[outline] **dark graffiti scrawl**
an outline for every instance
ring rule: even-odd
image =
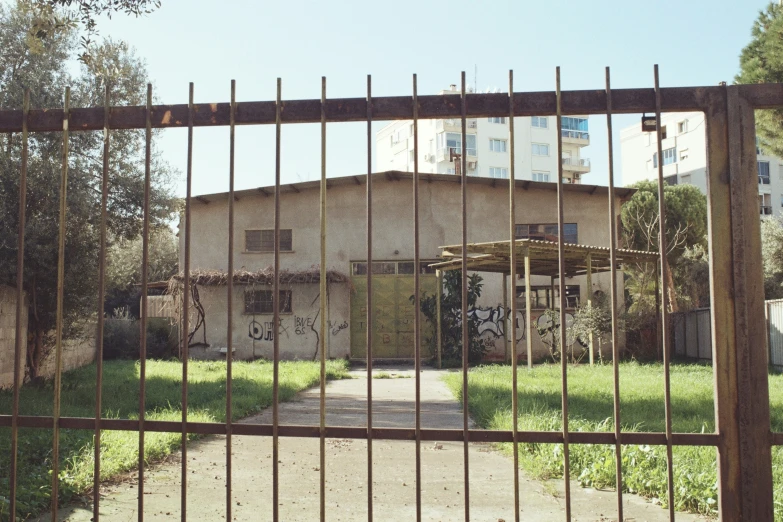
[[[480,336],[488,332],[492,335],[497,338],[505,336],[506,311],[502,305],[496,307],[484,309],[475,308],[468,311],[468,318],[478,320],[478,330]],[[524,315],[518,310],[516,320],[516,341],[518,342],[525,338],[525,322]]]

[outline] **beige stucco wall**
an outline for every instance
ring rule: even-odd
[[[391,180],[378,176],[373,178],[373,260],[409,260],[413,258],[413,232],[412,183],[410,179]],[[336,185],[327,190],[327,267],[350,275],[350,262],[366,260],[366,184]],[[422,182],[420,186],[420,242],[422,259],[436,258],[440,252],[439,246],[461,243],[460,184],[455,181]],[[299,192],[285,191],[280,195],[281,227],[293,229],[293,252],[281,252],[281,269],[306,269],[319,264],[320,251],[319,190],[304,189]],[[226,195],[208,196],[207,203],[193,200],[191,269],[227,269],[228,208]],[[509,235],[508,185],[499,181],[496,186],[469,183],[468,187],[467,242],[507,240]],[[273,228],[274,198],[258,192],[251,195],[243,193],[235,203],[234,265],[249,270],[256,270],[273,265],[273,253],[245,253],[244,230]],[[578,223],[579,244],[609,246],[608,203],[605,189],[593,193],[568,191],[564,193],[564,218],[566,223]],[[517,189],[516,224],[557,222],[555,183],[549,188]],[[212,294],[212,290],[202,293],[202,303],[209,308],[207,323],[216,344],[225,341],[225,287]],[[496,307],[503,304],[502,275],[484,273],[484,288],[479,307]],[[253,353],[248,342],[247,319],[242,316],[242,292],[235,296],[234,342],[239,353]],[[350,320],[348,289],[338,306],[333,298],[330,313],[340,320]],[[600,290],[609,293],[609,274],[598,274],[593,277],[593,291]],[[310,357],[315,350],[286,348],[281,343],[281,354],[297,357]],[[580,284],[582,302],[587,298],[584,276],[567,279],[566,285]],[[493,358],[501,357],[505,350],[504,339],[498,338],[492,351]],[[537,357],[545,356],[545,348],[534,331],[534,349]],[[302,288],[301,299],[310,301],[317,296],[317,284],[313,290]],[[550,285],[549,277],[533,277],[532,285]],[[180,257],[184,256],[184,234],[180,232]],[[344,353],[341,345],[329,353],[338,357]],[[525,353],[525,341],[520,339],[518,346],[520,353]],[[345,345],[349,346],[349,329],[345,329]],[[617,280],[622,293],[622,274],[618,273]],[[305,337],[301,343],[308,345],[315,341]],[[269,355],[256,347],[255,355]],[[317,301],[311,309],[317,312]]]
[[[96,348],[97,322],[93,319],[82,323],[79,328],[79,332],[74,338],[62,340],[62,364],[63,372],[81,367],[91,363],[95,360]],[[56,367],[56,359],[54,347],[42,362],[39,371],[39,375],[46,378],[54,378]]]

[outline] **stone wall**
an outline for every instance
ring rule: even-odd
[[[7,388],[13,386],[14,378],[14,359],[16,332],[16,292],[15,288],[8,286],[0,286],[0,388]],[[22,330],[26,335],[27,327],[27,306],[23,307],[22,323]],[[24,369],[24,362],[26,354],[26,342],[22,347],[23,352],[20,361],[20,369]]]

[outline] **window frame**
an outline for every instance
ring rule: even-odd
[[[557,223],[515,223],[515,239],[531,239],[557,242],[559,238]],[[578,223],[570,222],[572,223],[564,223],[564,242],[570,244],[578,244]],[[533,236],[531,236],[530,227],[538,227]],[[521,232],[526,229],[522,227],[527,227],[527,232],[523,235]]]
[[[535,128],[548,129],[548,117],[544,116],[531,116],[531,126]],[[541,124],[543,121],[543,125]]]
[[[274,253],[274,229],[245,229],[245,236],[244,253]],[[294,252],[293,245],[293,233],[291,228],[286,229],[280,228],[280,252]],[[258,232],[259,236],[258,240],[259,248],[255,249],[250,249],[248,234]],[[268,247],[271,241],[271,248]],[[268,248],[263,248],[266,244]],[[288,238],[285,237],[287,234]]]
[[[550,182],[550,173],[546,171],[533,171],[531,175],[533,181],[544,182]],[[536,179],[537,176],[539,176],[543,179]]]
[[[507,140],[495,138],[489,138],[489,149],[491,152],[502,153],[507,153]],[[503,150],[497,150],[501,148]]]
[[[490,178],[497,179],[509,179],[509,169],[506,167],[489,167],[489,171],[488,173]],[[499,173],[499,176],[495,176],[494,173]]]
[[[250,289],[244,291],[244,315],[270,315],[274,314],[273,290],[267,289]],[[292,314],[292,290],[289,289],[279,290],[278,296],[280,300],[281,306],[279,313],[284,314]]]
[[[550,157],[550,145],[546,143],[531,143],[531,152],[533,156]],[[539,152],[542,150],[541,147],[546,147],[546,154],[542,154]],[[537,153],[536,150],[540,151]]]

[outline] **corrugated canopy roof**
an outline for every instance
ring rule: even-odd
[[[558,242],[527,239],[516,239],[514,243],[517,256],[517,273],[523,274],[525,254],[529,252],[532,275],[552,276],[557,277],[559,273]],[[475,271],[510,273],[510,240],[481,243],[471,243],[466,245],[468,270]],[[610,270],[610,249],[606,247],[593,246],[565,243],[564,247],[565,275],[569,277],[585,274],[587,270],[587,260],[590,255],[592,273],[601,272]],[[656,262],[659,256],[656,252],[616,249],[618,268],[627,264]],[[462,258],[462,245],[440,247],[444,261],[429,266],[442,270],[453,270],[461,268]]]

